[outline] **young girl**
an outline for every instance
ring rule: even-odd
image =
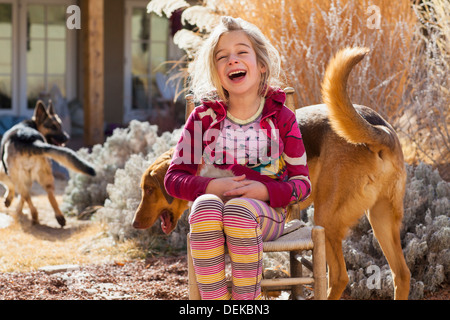
[[[195,271],[202,299],[261,299],[260,283],[262,276],[263,241],[277,239],[283,232],[287,205],[303,200],[309,195],[311,187],[303,142],[294,113],[284,106],[285,96],[283,91],[272,87],[280,72],[280,61],[278,53],[257,27],[238,18],[222,17],[221,22],[213,31],[200,50],[191,73],[192,90],[196,96],[202,100],[202,105],[195,108],[187,121],[170,166],[165,177],[165,188],[170,195],[193,202],[189,218],[190,228],[190,242]],[[232,262],[232,293],[228,292],[225,277],[225,265],[224,248],[226,242]],[[223,172],[214,178],[210,172],[212,167]]]

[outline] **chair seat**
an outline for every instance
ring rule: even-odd
[[[287,251],[300,250],[311,250],[315,247],[311,236],[312,228],[308,227],[303,227],[299,229],[286,235],[282,236],[274,241],[263,242],[263,251],[266,252]]]
[[[314,244],[312,240],[312,228],[307,226],[302,222],[298,220],[294,220],[286,224],[285,231],[283,235],[277,239],[273,241],[268,241],[263,243],[263,251],[266,252],[286,251],[301,250],[311,250],[314,248]]]

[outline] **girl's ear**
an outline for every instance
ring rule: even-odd
[[[265,73],[266,71],[267,70],[265,65],[261,65],[260,70],[261,73]]]

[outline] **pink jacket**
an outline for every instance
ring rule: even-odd
[[[278,150],[268,150],[271,156],[275,155],[274,160],[278,159],[276,170],[273,174],[263,174],[248,167],[236,163],[228,164],[213,164],[218,168],[231,171],[237,176],[246,174],[246,178],[259,181],[267,187],[270,199],[269,204],[272,208],[285,207],[292,203],[302,201],[308,197],[311,191],[311,186],[308,167],[306,161],[306,154],[301,134],[294,113],[284,105],[286,97],[282,90],[268,89],[260,123],[261,128],[265,129],[270,139],[276,139]],[[165,177],[164,184],[167,192],[174,197],[190,201],[194,201],[198,196],[203,195],[208,184],[213,178],[197,176],[199,165],[204,159],[203,155],[207,153],[210,158],[215,156],[214,146],[216,137],[212,133],[220,132],[220,124],[226,117],[226,105],[221,101],[204,101],[202,105],[196,107],[187,120],[181,137],[178,143],[170,166]]]

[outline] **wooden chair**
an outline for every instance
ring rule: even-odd
[[[284,233],[281,237],[274,241],[263,242],[263,252],[289,252],[290,262],[290,274],[288,278],[264,279],[261,282],[261,286],[264,291],[268,291],[291,290],[291,298],[296,299],[302,299],[303,293],[303,285],[309,284],[313,284],[314,290],[314,299],[319,300],[325,300],[327,295],[327,282],[326,267],[325,244],[325,233],[324,228],[319,226],[311,227],[301,225],[292,229],[286,228]],[[187,241],[188,264],[189,300],[201,300],[190,250],[189,235]],[[284,89],[286,96],[286,106],[295,112],[295,109],[293,97],[294,89],[290,87]],[[186,95],[186,119],[195,107],[192,95]],[[301,258],[301,252],[307,250],[312,250],[312,265],[308,260]],[[312,277],[303,277],[302,264],[303,264],[314,273]],[[298,206],[294,206],[292,210],[299,210]]]

